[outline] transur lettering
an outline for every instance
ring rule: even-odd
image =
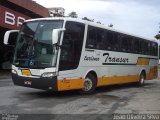
[[[106,56],[105,62],[109,62],[118,63],[128,63],[129,61],[129,59],[127,58],[121,58],[123,57],[119,58],[115,57],[111,57],[110,58],[109,53],[104,53],[103,56]]]

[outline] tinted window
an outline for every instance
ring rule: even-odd
[[[133,37],[129,36],[128,37],[127,41],[128,39],[128,52],[130,52],[130,54],[133,50]]]
[[[154,56],[158,54],[157,49],[158,49],[158,45],[156,43],[149,41],[146,40],[141,38],[135,37],[121,33],[116,32],[114,31],[106,30],[104,29],[91,26],[89,26],[88,29],[87,39],[86,46],[87,48],[96,49],[104,50],[115,51],[131,53],[141,54],[150,55],[154,55]]]
[[[96,44],[97,42],[96,47],[98,49],[105,50],[106,45],[106,41],[105,30],[101,29],[97,29],[96,31],[97,37],[96,36],[97,40],[96,38],[97,41]]]
[[[64,33],[63,41],[62,43],[61,52],[59,68],[61,70],[65,70],[76,69],[78,67],[80,59],[82,49],[84,34],[84,28],[85,28],[84,24],[73,22],[66,22],[66,27],[65,25],[66,31]]]
[[[111,31],[106,31],[106,49],[109,50],[118,51],[119,49],[119,42],[118,38],[118,36],[119,38],[118,33]]]
[[[156,56],[158,55],[158,45],[157,44],[152,42],[151,49],[151,55]]]
[[[150,42],[148,41],[143,40],[144,44],[145,50],[144,54],[149,55],[150,55]]]
[[[118,39],[119,35],[118,37],[118,33],[114,32],[113,35],[113,40],[112,44],[113,42],[112,47],[114,51],[119,51],[119,44],[120,46]]]
[[[87,48],[96,49],[104,50],[106,46],[105,45],[106,39],[105,30],[98,28],[90,26],[88,26],[88,30],[87,39],[86,46]]]
[[[106,34],[107,38],[106,36],[107,46],[107,50],[113,50],[113,45],[112,47],[114,37],[113,32],[109,31],[107,31]]]
[[[96,37],[96,28],[92,27],[93,26],[88,26],[88,31],[87,38],[86,47],[88,48],[95,49],[96,47],[96,40],[97,42]]]
[[[124,52],[128,52],[128,46],[129,48],[128,44],[128,40],[126,35],[121,35],[121,51]]]
[[[136,38],[135,38],[133,43],[134,47],[134,52],[136,53],[140,53],[140,44],[138,39]]]

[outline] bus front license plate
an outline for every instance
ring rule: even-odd
[[[27,85],[32,85],[32,81],[24,81],[24,84]]]

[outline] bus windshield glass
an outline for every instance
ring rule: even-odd
[[[55,67],[56,65],[57,53],[56,45],[55,48],[52,44],[52,33],[53,29],[55,29],[62,28],[63,24],[63,21],[61,20],[52,20],[48,21],[43,20],[39,21],[35,21],[27,22],[23,24],[20,32],[18,37],[13,60],[13,64],[18,67],[33,68],[42,68]]]

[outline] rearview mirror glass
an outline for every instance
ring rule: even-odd
[[[54,29],[52,33],[52,43],[53,45],[57,44],[60,38],[61,32],[62,32],[66,29]]]
[[[15,46],[17,38],[19,31],[20,30],[10,30],[6,32],[4,36],[4,44],[7,45],[11,46]]]

